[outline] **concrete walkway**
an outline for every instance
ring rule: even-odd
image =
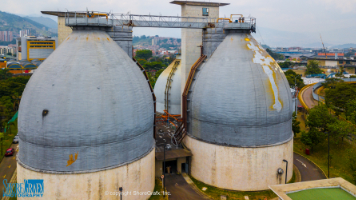
[[[308,181],[315,180],[326,179],[326,178],[323,172],[313,163],[307,159],[302,156],[301,156],[298,154],[294,153],[294,164],[298,169],[301,175],[301,181]]]
[[[186,181],[183,177],[182,175],[172,174],[168,175],[166,175],[166,187],[167,191],[171,194],[168,199],[175,200],[202,200],[207,199],[200,195],[194,190],[192,188]]]

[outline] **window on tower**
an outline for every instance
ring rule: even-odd
[[[203,16],[209,16],[209,9],[207,8],[203,8]]]

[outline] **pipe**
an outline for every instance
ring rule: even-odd
[[[287,184],[287,175],[288,165],[288,161],[284,159],[283,160],[285,163],[286,161],[286,171],[285,180],[285,184]]]
[[[122,192],[123,188],[121,187],[119,187],[120,195],[120,200],[122,200]]]

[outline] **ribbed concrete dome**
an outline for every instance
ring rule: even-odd
[[[153,131],[154,111],[152,96],[147,82],[139,68],[117,44],[103,31],[94,30],[75,30],[41,65],[32,76],[24,91],[19,111],[19,128],[20,146],[19,163],[34,170],[40,170],[56,172],[72,172],[95,171],[115,167],[132,162],[148,154],[154,147]]]
[[[175,59],[160,75],[157,80],[154,88],[154,92],[156,96],[156,111],[162,113],[164,112],[165,108],[165,103],[166,93],[165,93],[168,82],[167,81],[170,76],[171,81],[170,87],[168,91],[168,112],[171,114],[181,114],[181,60],[179,59]]]
[[[240,33],[230,33],[218,47],[214,53],[201,68],[196,77],[196,81],[192,87],[191,100],[192,113],[189,120],[190,125],[190,129],[189,135],[197,139],[210,143],[233,146],[250,147],[280,144],[290,140],[292,136],[291,124],[292,110],[291,95],[288,82],[279,66],[253,38],[250,34]]]

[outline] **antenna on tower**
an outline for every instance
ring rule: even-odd
[[[322,43],[325,55],[326,59],[327,57],[326,50],[324,44],[322,40],[322,37],[320,33],[320,38]]]

